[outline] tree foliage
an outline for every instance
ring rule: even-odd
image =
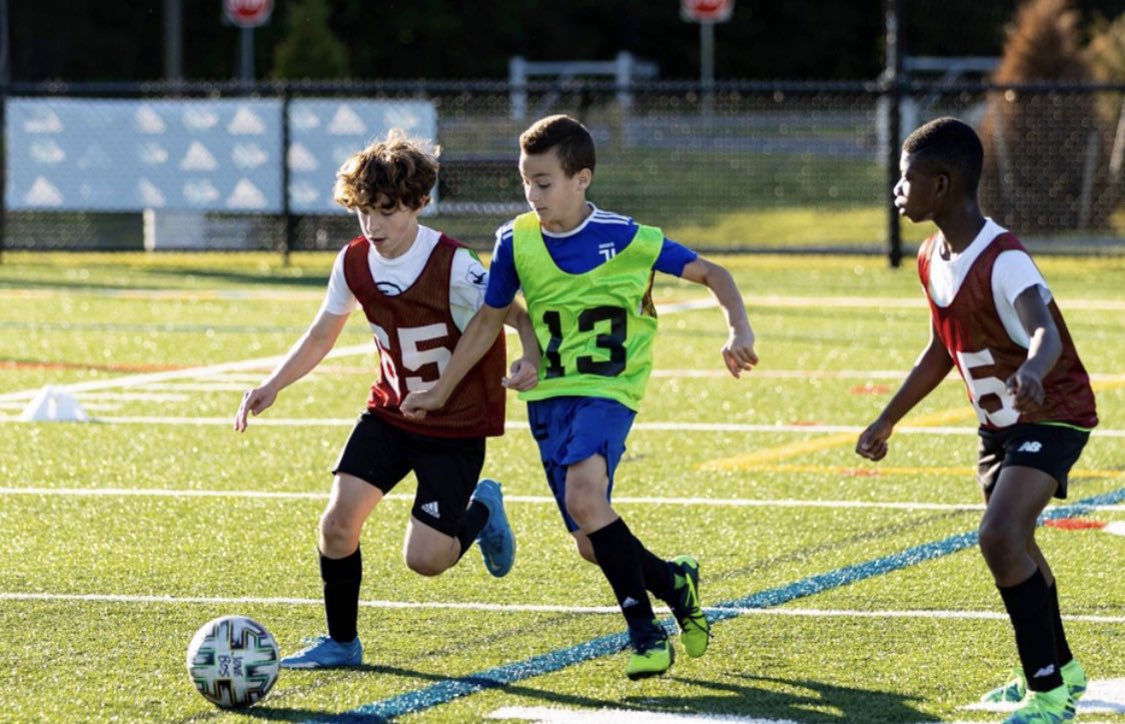
[[[271,76],[276,79],[347,79],[350,74],[348,64],[348,49],[333,33],[328,24],[329,12],[324,0],[296,0],[287,5],[285,23],[287,31],[283,40],[275,46]]]
[[[505,79],[510,56],[521,55],[531,60],[610,59],[623,50],[657,63],[664,79],[696,79],[700,74],[699,26],[680,20],[677,0],[323,0],[276,0],[271,22],[253,31],[257,75],[264,78],[280,57],[304,57],[289,23],[292,16],[309,18],[303,33],[320,24],[347,49],[343,67],[355,77],[366,79],[434,78]],[[736,0],[733,20],[715,27],[715,69],[718,79],[872,79],[884,66],[884,0]],[[79,3],[71,0],[9,1],[12,78],[19,81],[155,80],[164,77],[164,1]],[[1003,28],[1018,6],[1018,0],[901,0],[903,37],[907,52],[917,55],[1000,55],[1004,39]],[[191,80],[224,80],[238,72],[240,29],[223,23],[220,0],[180,0],[184,75]],[[339,72],[338,50],[331,50],[329,59],[312,58],[278,74],[293,77],[324,77]],[[1075,0],[1084,18],[1119,15],[1122,0]],[[319,32],[313,44],[332,46]]]
[[[991,93],[981,130],[985,151],[985,166],[981,192],[982,207],[1002,222],[1027,233],[1046,233],[1067,230],[1106,228],[1114,196],[1106,175],[1106,131],[1098,119],[1094,95],[1009,90]],[[1029,0],[1020,9],[1006,39],[1003,58],[993,80],[1003,85],[1042,81],[1086,81],[1092,77],[1082,48],[1079,15],[1067,0]]]

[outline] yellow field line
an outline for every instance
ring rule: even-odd
[[[854,466],[840,466],[809,464],[759,464],[740,468],[738,470],[768,473],[822,474],[838,476],[843,475],[876,473],[880,475],[929,475],[952,476],[970,476],[975,474],[975,469],[968,466],[961,467],[941,466],[881,466],[876,467]],[[1107,470],[1075,469],[1070,472],[1071,478],[1089,478],[1112,479],[1125,478],[1125,470]]]
[[[852,433],[836,433],[764,449],[736,456],[711,460],[697,465],[697,469],[711,471],[751,470],[757,465],[780,461],[804,454],[855,444],[856,436]],[[919,416],[908,416],[899,425],[919,427],[947,424],[972,418],[974,414],[971,407],[965,406],[935,412]],[[1095,391],[1104,391],[1125,385],[1125,379],[1093,381],[1092,386]]]
[[[699,464],[697,468],[703,470],[747,470],[757,464],[779,461],[807,453],[819,451],[841,446],[854,444],[856,437],[855,433],[848,432],[823,436],[756,451],[732,457],[716,459]],[[925,426],[946,424],[960,421],[973,416],[972,409],[967,407],[941,411],[915,417],[907,417],[902,424],[912,426]]]

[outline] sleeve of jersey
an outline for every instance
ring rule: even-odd
[[[460,330],[464,330],[469,321],[484,301],[484,295],[489,276],[476,254],[467,248],[460,248],[454,254],[451,272],[449,296],[451,313]]]
[[[489,269],[487,288],[484,299],[485,303],[494,308],[503,308],[509,306],[514,300],[516,294],[520,287],[518,275],[515,267],[511,234],[499,235],[494,250]]]
[[[350,314],[356,307],[358,303],[347,284],[344,272],[344,258],[348,247],[345,246],[338,255],[334,262],[325,296],[320,311],[338,315]]]
[[[1009,250],[998,255],[993,267],[992,283],[994,297],[1003,300],[1013,307],[1017,297],[1028,288],[1034,285],[1040,285],[1040,295],[1045,305],[1050,302],[1052,296],[1045,280],[1029,255],[1023,251]]]
[[[698,253],[675,241],[665,238],[661,251],[654,265],[655,270],[678,277],[682,276],[684,267],[698,258]]]

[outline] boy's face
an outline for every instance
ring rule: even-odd
[[[576,228],[586,216],[586,191],[592,178],[592,172],[588,169],[582,169],[573,176],[568,176],[563,169],[556,150],[552,148],[545,153],[529,154],[521,151],[519,168],[527,201],[538,217],[543,228],[550,231],[563,232]]]
[[[417,209],[411,209],[399,203],[392,202],[383,195],[378,195],[375,209],[359,208],[355,210],[363,235],[384,258],[394,258],[402,255],[410,248],[418,233],[418,218],[425,204]]]
[[[914,159],[910,154],[903,152],[900,161],[901,176],[894,188],[895,204],[900,213],[916,223],[933,219],[945,194],[949,187],[949,178],[947,174],[935,172],[933,168]]]

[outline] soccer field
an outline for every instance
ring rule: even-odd
[[[864,722],[996,721],[1001,715],[971,706],[983,692],[1004,681],[1017,661],[1012,633],[974,538],[982,507],[975,479],[975,418],[960,381],[951,377],[900,425],[886,460],[875,465],[853,454],[855,438],[893,392],[927,340],[928,315],[911,262],[895,271],[877,257],[724,256],[746,298],[762,364],[739,381],[728,377],[719,355],[726,325],[704,288],[657,276],[656,368],[616,480],[615,505],[650,549],[665,557],[689,552],[700,559],[702,599],[714,623],[712,647],[701,660],[680,656],[667,676],[636,682],[626,680],[623,623],[600,571],[578,558],[547,490],[522,403],[510,396],[507,434],[490,442],[485,474],[502,481],[519,548],[514,570],[501,580],[487,574],[476,549],[440,578],[422,578],[405,568],[400,550],[415,485],[408,477],[371,517],[363,535],[364,576],[359,628],[366,650],[364,667],[346,671],[284,671],[266,701],[240,714],[218,711],[195,692],[185,668],[186,647],[199,625],[221,614],[246,614],[267,625],[287,654],[324,628],[315,545],[333,464],[378,367],[366,321],[355,313],[331,357],[239,435],[231,427],[241,393],[259,381],[304,330],[320,305],[332,256],[297,254],[288,267],[268,255],[69,255],[4,253],[0,278],[0,721],[279,721]],[[1072,474],[1069,499],[1049,509],[1037,538],[1055,569],[1070,641],[1093,681],[1079,709],[1080,722],[1125,721],[1125,258],[1039,258],[1094,383],[1101,422]],[[66,386],[91,422],[20,422],[21,410],[45,384]]]

